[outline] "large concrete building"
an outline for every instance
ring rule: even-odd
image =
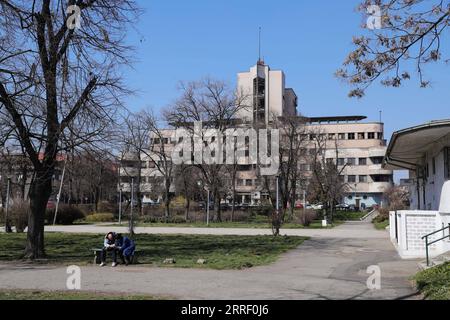
[[[338,147],[339,153],[338,165],[343,167],[342,178],[348,186],[342,202],[347,204],[365,208],[382,204],[383,194],[393,183],[393,171],[380,168],[386,149],[386,142],[384,138],[384,124],[377,122],[362,122],[367,118],[362,116],[352,116],[350,117],[302,117],[306,132],[319,132],[335,143],[329,144]],[[257,123],[269,128],[275,119],[282,118],[297,117],[298,98],[294,90],[286,87],[285,73],[278,70],[272,70],[262,61],[258,61],[256,65],[247,72],[238,73],[237,90],[245,99],[244,105],[249,106],[238,111],[236,122],[243,126],[251,126]],[[236,184],[237,202],[254,205],[259,203],[268,195],[263,192],[254,165],[239,166]],[[159,174],[144,155],[142,161],[144,166],[141,190],[144,191],[145,200],[151,199],[151,181]],[[121,174],[124,178],[122,182],[130,182],[130,172],[134,171],[126,165],[121,170]],[[311,175],[311,166],[304,162],[303,169],[306,177]],[[298,189],[298,200],[304,201],[305,190]],[[332,147],[327,153],[330,159],[335,158],[336,152]],[[130,191],[129,184],[123,183],[122,190]],[[170,131],[167,131],[167,143],[170,143]],[[168,145],[167,150],[173,149]]]

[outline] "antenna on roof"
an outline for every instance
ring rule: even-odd
[[[259,49],[258,58],[258,64],[262,64],[263,66],[264,62],[261,58],[261,37],[262,29],[263,28],[259,27],[259,44],[258,51]]]

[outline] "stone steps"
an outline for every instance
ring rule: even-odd
[[[427,266],[426,260],[419,263],[419,267],[423,270],[424,270],[438,266],[450,261],[450,252],[448,252],[446,253],[441,255],[437,257],[433,258],[430,259],[430,266]]]

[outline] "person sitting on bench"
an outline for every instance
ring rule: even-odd
[[[129,238],[125,236],[125,237],[120,234],[118,234],[116,240],[116,247],[118,250],[123,263],[128,266],[132,261],[135,251],[135,245],[134,241]]]
[[[112,232],[110,232],[105,236],[103,250],[102,249],[101,261],[102,261],[100,265],[102,267],[106,265],[106,257],[108,252],[111,252],[113,261],[112,266],[112,267],[116,267],[117,265],[117,253],[118,249],[116,245],[117,235],[116,233]]]

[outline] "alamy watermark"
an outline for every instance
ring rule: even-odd
[[[380,6],[376,5],[371,5],[367,7],[367,12],[368,16],[366,25],[368,29],[373,30],[378,30],[382,28],[382,11]]]
[[[72,5],[67,8],[66,13],[69,15],[67,19],[66,25],[69,30],[79,29],[81,26],[81,10],[79,6],[75,5]]]
[[[67,290],[75,291],[76,290],[81,290],[81,268],[78,266],[74,265],[67,267],[66,273],[69,275],[66,281],[66,286]]]
[[[271,176],[277,174],[280,166],[279,151],[280,137],[280,133],[278,129],[262,129],[258,131],[252,128],[242,128],[228,129],[223,131],[216,129],[203,129],[202,122],[195,122],[193,130],[181,129],[177,129],[174,136],[171,137],[172,142],[176,142],[172,154],[172,162],[176,165],[220,165],[224,164],[229,165],[257,165],[260,169],[261,176]]]
[[[370,275],[366,282],[368,290],[381,290],[381,269],[378,265],[368,266],[366,273]]]

